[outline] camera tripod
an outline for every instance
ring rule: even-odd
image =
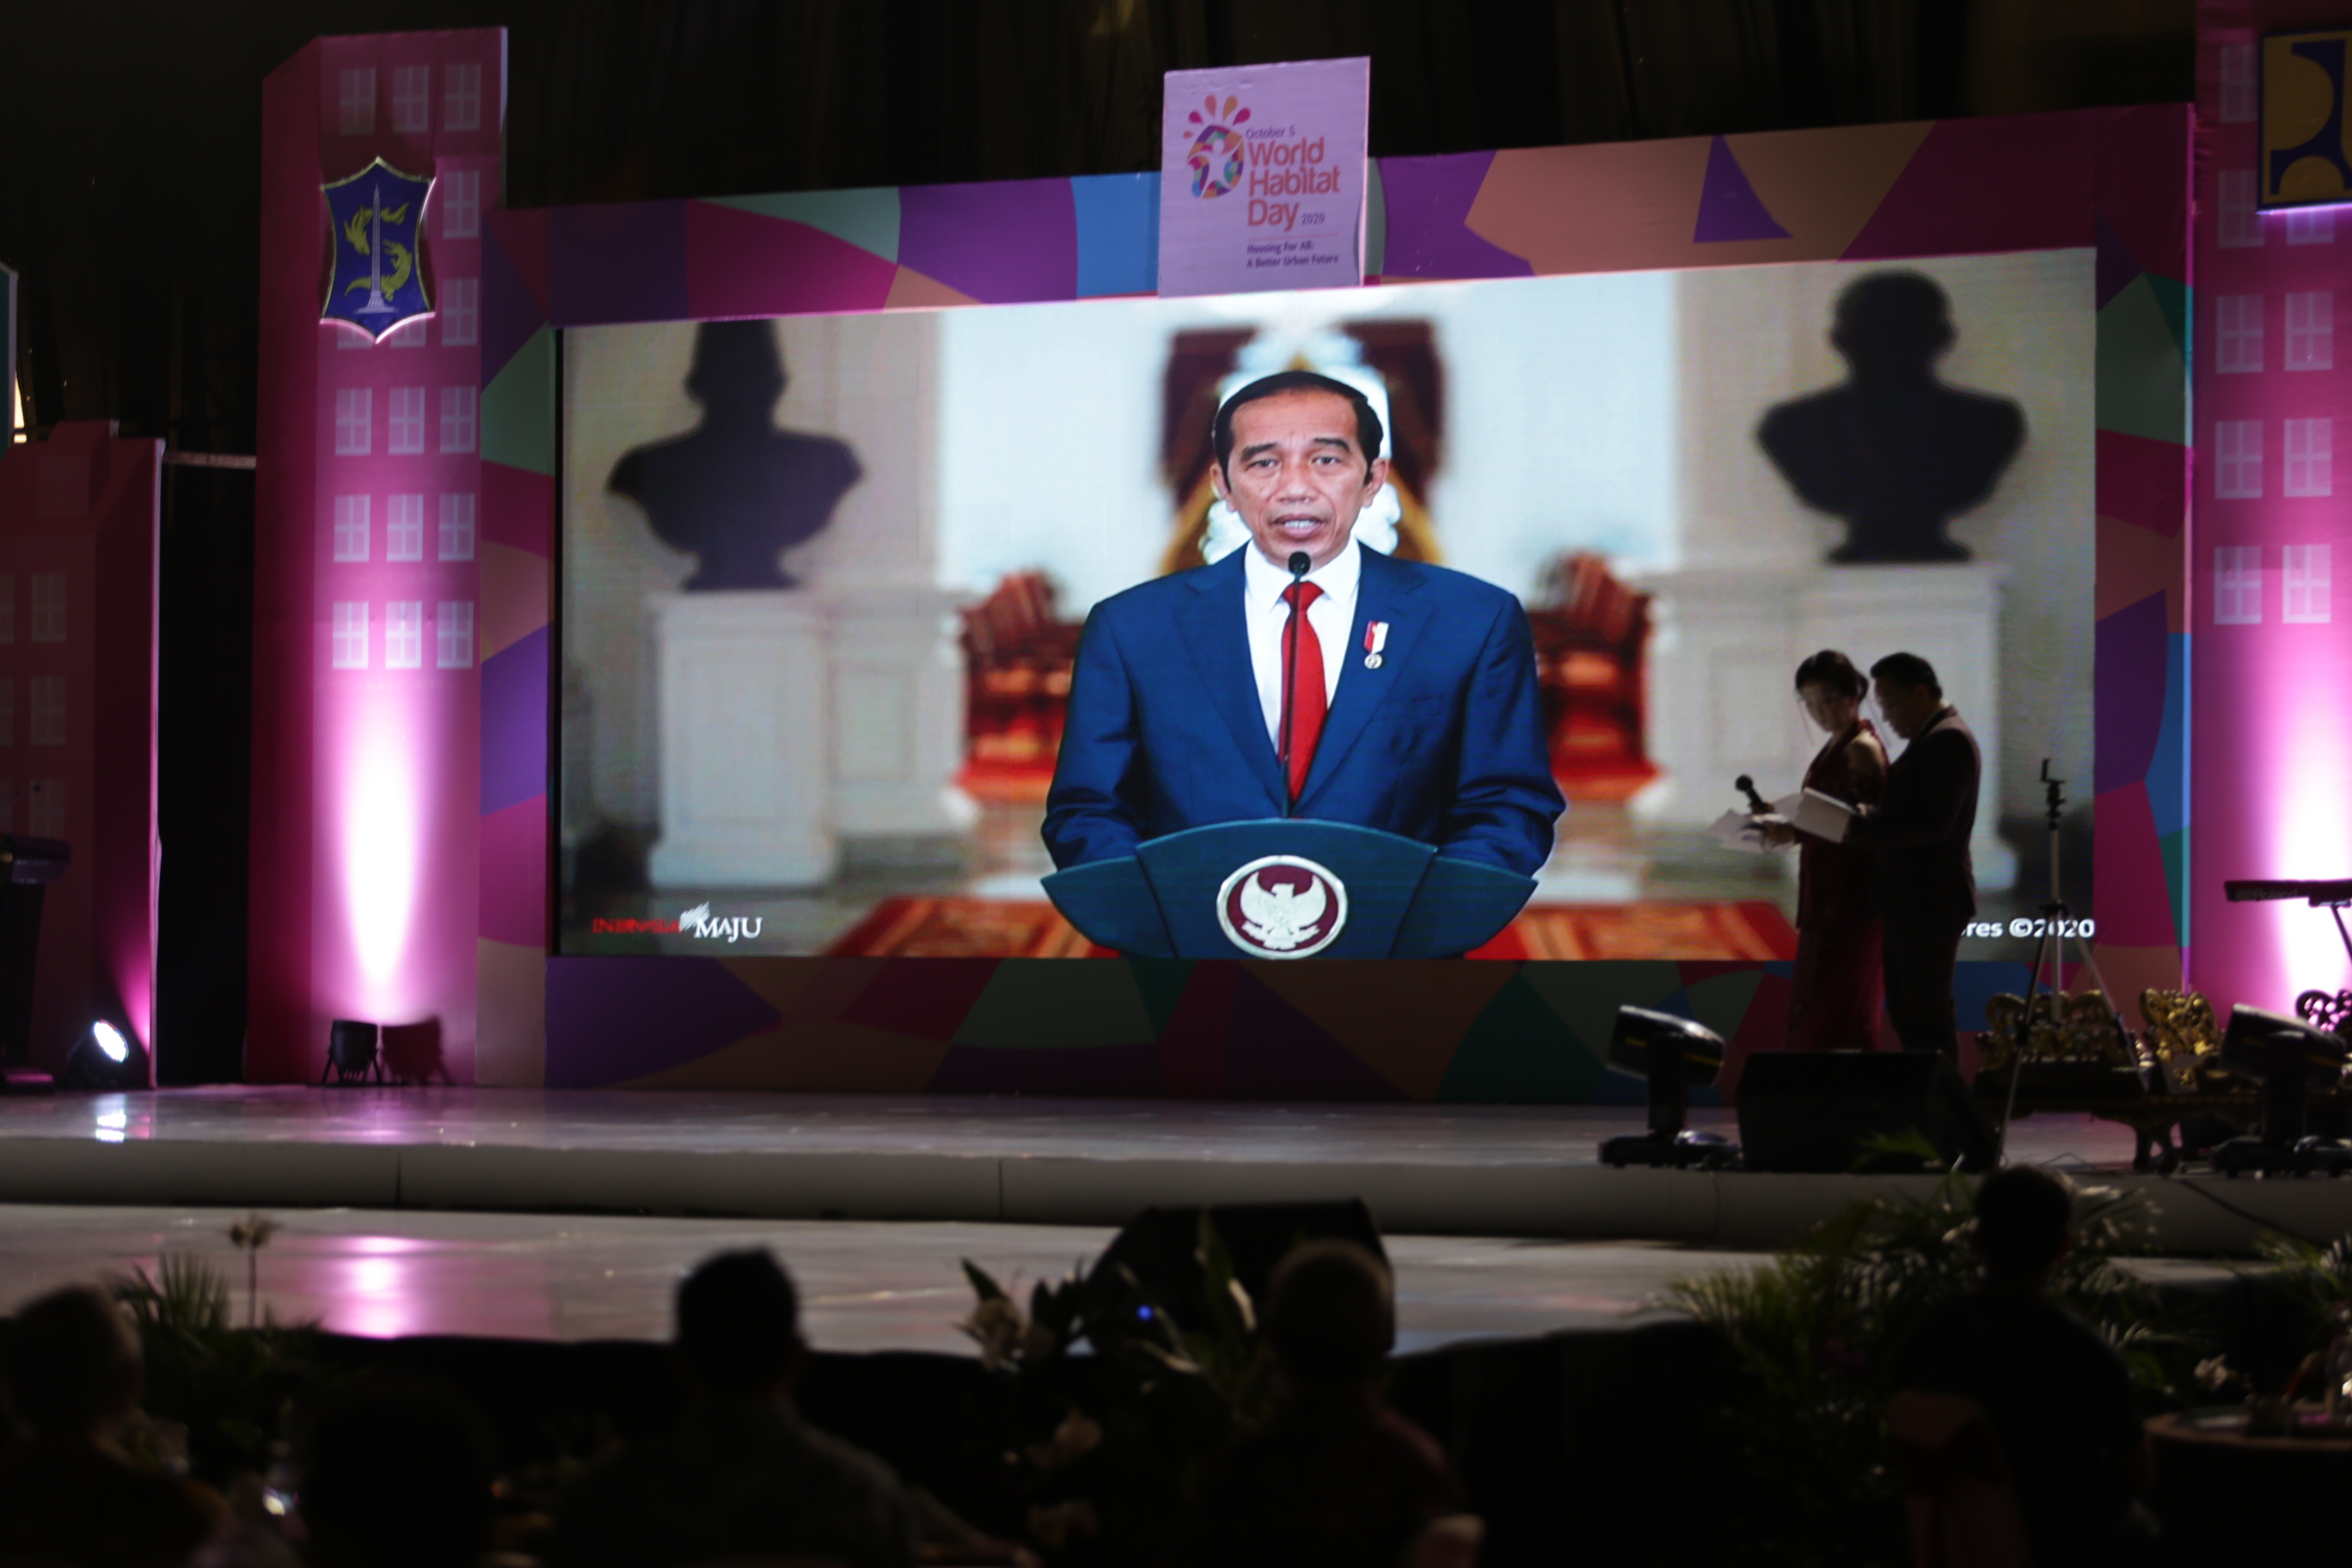
[[[2046,975],[2049,986],[2049,1016],[2054,1026],[2062,1017],[2063,945],[2071,935],[2083,963],[2104,1002],[2107,1016],[2128,1061],[2138,1061],[2137,1045],[2124,1024],[2080,923],[2074,921],[2063,894],[2061,853],[2061,822],[2066,804],[2063,780],[2052,777],[2050,759],[2044,758],[2039,773],[2044,791],[2051,897],[2040,906],[2042,921],[2012,1057],[2004,1108],[1996,1142],[1996,1166],[2005,1151],[2006,1131],[2013,1116],[2019,1085]],[[2144,1165],[2150,1158],[2149,1142],[2155,1142],[2168,1160],[2172,1152],[2168,1131],[2143,1135],[2135,1165]]]

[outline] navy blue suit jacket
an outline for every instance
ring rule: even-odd
[[[1563,802],[1550,773],[1529,626],[1510,594],[1465,574],[1364,550],[1355,618],[1332,704],[1295,815],[1372,827],[1438,846],[1443,853],[1533,875],[1548,858]],[[1208,824],[1282,816],[1284,788],[1253,673],[1244,622],[1243,553],[1237,550],[1215,564],[1146,583],[1097,605],[1082,636],[1043,837],[1060,868],[1131,854],[1140,841]],[[1364,628],[1373,620],[1389,623],[1381,668],[1364,667]]]

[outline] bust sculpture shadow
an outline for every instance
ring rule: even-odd
[[[771,322],[746,321],[700,324],[685,390],[703,407],[702,421],[688,434],[631,449],[614,465],[608,488],[643,506],[654,533],[668,545],[698,556],[698,569],[682,585],[688,592],[788,589],[798,584],[779,564],[781,552],[814,538],[828,525],[842,498],[863,476],[851,447],[836,439],[778,430],[772,415],[788,382]]]
[[[1949,387],[1937,374],[1936,363],[1955,340],[1947,297],[1938,283],[1915,271],[1871,273],[1845,288],[1837,303],[1831,341],[1849,364],[1849,378],[1841,385],[1773,406],[1758,428],[1757,437],[1784,479],[1807,505],[1844,520],[1848,537],[1827,559],[1837,563],[1949,562],[1969,560],[1970,551],[1949,537],[1945,525],[1984,501],[2026,437],[2025,419],[2015,401]]]

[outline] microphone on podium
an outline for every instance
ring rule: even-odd
[[[1772,808],[1756,791],[1751,776],[1743,773],[1735,780],[1736,787],[1743,793],[1748,804],[1750,814],[1759,816],[1771,814]]]
[[[1289,784],[1293,719],[1292,695],[1295,688],[1297,640],[1303,607],[1294,596],[1285,635],[1279,766],[1283,784],[1284,816],[1286,819],[1294,815],[1295,804]],[[1294,587],[1304,581],[1312,565],[1310,555],[1302,550],[1291,552],[1286,563]]]

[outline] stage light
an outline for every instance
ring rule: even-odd
[[[331,1076],[339,1083],[364,1082],[373,1068],[376,1082],[383,1081],[378,1049],[379,1029],[376,1024],[339,1018],[331,1023],[326,1065],[320,1083],[326,1086]]]
[[[350,763],[339,785],[340,820],[332,829],[339,842],[341,887],[350,957],[355,968],[339,1005],[386,1017],[415,1011],[415,975],[409,972],[422,885],[425,838],[425,769],[431,760],[425,719],[412,694],[385,690],[368,694],[346,721]]]
[[[148,1059],[143,1048],[107,1019],[95,1020],[70,1049],[59,1081],[60,1087],[78,1089],[119,1090],[148,1089]]]
[[[2223,1065],[2233,1074],[2258,1080],[2263,1086],[2263,1128],[2260,1135],[2232,1138],[2212,1150],[2213,1169],[2231,1177],[2246,1171],[2340,1174],[2352,1167],[2352,1146],[2307,1134],[2309,1091],[2342,1087],[2352,1043],[2287,1016],[2242,1005],[2234,1007],[2219,1052]]]
[[[1687,1088],[1714,1082],[1724,1059],[1725,1043],[1719,1036],[1694,1022],[1675,1016],[1628,1005],[1620,1008],[1612,1032],[1607,1059],[1609,1068],[1644,1079],[1648,1089],[1648,1131],[1607,1139],[1599,1150],[1601,1162],[1612,1166],[1636,1164],[1725,1169],[1736,1166],[1741,1154],[1738,1145],[1717,1135],[1685,1128]]]

